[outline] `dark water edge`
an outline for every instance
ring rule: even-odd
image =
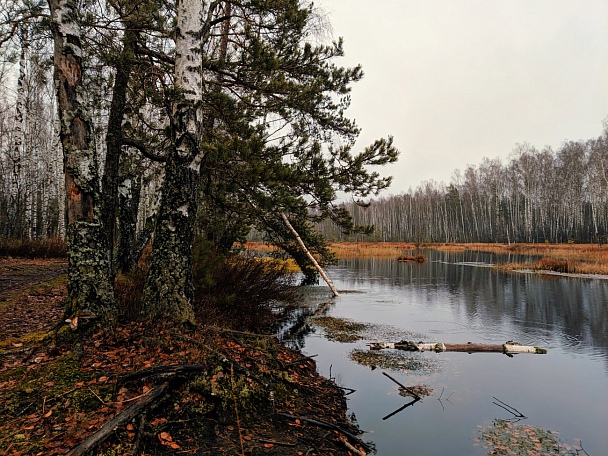
[[[436,362],[438,367],[435,373],[397,373],[395,378],[407,385],[423,383],[434,389],[435,394],[387,419],[382,419],[405,404],[407,400],[397,394],[396,386],[378,371],[357,365],[347,357],[354,348],[366,349],[365,341],[354,344],[342,344],[326,340],[318,330],[314,333],[300,332],[296,343],[307,354],[319,354],[316,358],[321,374],[336,378],[343,386],[358,390],[349,397],[349,406],[368,438],[376,443],[379,455],[477,455],[488,454],[476,442],[480,429],[490,425],[493,419],[513,418],[495,403],[494,397],[520,410],[527,418],[521,423],[560,432],[561,439],[571,444],[580,438],[589,455],[608,455],[608,413],[604,404],[608,398],[608,281],[498,272],[485,266],[497,260],[492,254],[474,252],[454,253],[426,251],[428,261],[422,265],[401,263],[388,259],[363,259],[345,260],[328,272],[342,294],[331,306],[330,315],[389,326],[426,335],[427,341],[503,343],[508,340],[549,348],[549,355],[517,355],[511,359],[499,354],[424,353],[419,355]],[[309,288],[311,302],[321,302],[330,296],[324,286]]]

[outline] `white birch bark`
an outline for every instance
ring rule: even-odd
[[[293,227],[284,213],[281,213],[281,216],[285,224],[292,233],[300,246],[327,284],[335,297],[338,297],[339,295],[332,282],[313,256],[308,249],[297,232]]]

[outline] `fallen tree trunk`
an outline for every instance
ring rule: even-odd
[[[303,241],[284,213],[281,213],[281,216],[285,224],[292,233],[303,251],[307,256],[329,287],[335,297],[338,297],[339,295],[337,291],[332,282],[318,263],[314,257],[307,248]]]
[[[69,452],[67,456],[79,456],[84,455],[100,444],[106,439],[121,425],[131,420],[149,406],[164,393],[168,385],[166,382],[160,386],[152,390],[133,404],[114,416],[111,420],[107,422],[97,431],[84,440],[83,442]]]
[[[447,351],[472,353],[477,352],[495,352],[507,354],[525,353],[542,354],[546,354],[548,350],[534,346],[526,346],[510,341],[503,344],[464,343],[457,344],[441,343],[417,343],[409,341],[401,341],[396,343],[386,342],[376,342],[369,344],[371,350],[394,349],[409,351],[433,351],[440,352]]]

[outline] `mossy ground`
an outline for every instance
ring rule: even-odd
[[[363,337],[361,333],[370,326],[366,324],[353,321],[353,320],[328,316],[321,316],[313,318],[313,323],[317,326],[322,327],[328,340],[334,340],[338,342],[355,342],[361,340]]]

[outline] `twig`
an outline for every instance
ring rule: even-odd
[[[493,399],[498,402],[494,402],[492,403],[502,408],[518,418],[524,419],[528,417],[523,415],[523,414],[513,407],[501,401],[495,397],[493,397]]]
[[[419,401],[421,400],[419,399],[413,398],[413,400],[386,416],[382,418],[382,420],[386,420],[395,415],[399,413],[404,410],[404,409],[413,405]]]
[[[209,351],[221,359],[229,362],[239,371],[243,373],[249,377],[255,380],[267,389],[272,385],[268,385],[270,384],[252,372],[248,369],[229,357],[217,351],[205,344],[189,337],[178,334],[175,334],[175,337],[194,344],[199,346]]]
[[[294,420],[298,420],[312,424],[316,425],[325,429],[335,430],[341,433],[365,449],[365,451],[370,452],[371,450],[370,446],[354,435],[348,431],[343,429],[336,425],[324,421],[307,418],[289,414],[287,413],[278,412],[276,415],[284,417],[290,419]]]
[[[284,367],[288,367],[302,362],[308,360],[309,360],[319,355],[317,354],[312,355],[308,356],[304,355],[304,356],[293,361],[284,365]]]
[[[236,398],[235,390],[234,375],[234,370],[233,365],[231,365],[230,374],[231,385],[231,389],[235,412],[237,428],[238,432],[241,449],[241,455],[243,456],[245,455],[244,446],[244,441],[242,435],[242,431],[238,411],[238,406]]]
[[[137,371],[122,375],[117,381],[117,385],[150,377],[170,377],[197,374],[207,372],[208,366],[203,365],[180,364],[182,365],[164,365],[147,368]]]
[[[440,395],[437,399],[440,403],[442,407],[442,408],[445,412],[445,408],[442,401],[442,396],[445,388],[446,387],[442,386],[442,391]]]
[[[345,396],[352,394],[355,392],[356,392],[356,390],[351,388],[343,387],[336,385],[338,388],[345,392]]]
[[[225,328],[221,328],[216,326],[205,326],[205,328],[211,330],[215,332],[224,333],[233,333],[251,337],[253,338],[258,337],[270,338],[274,338],[276,336],[273,334],[261,334],[249,332],[239,331]]]
[[[89,391],[104,405],[106,405],[106,403],[100,398],[98,394],[93,391],[90,387],[88,387]]]
[[[136,438],[133,445],[133,449],[132,456],[139,456],[139,453],[141,441],[145,426],[146,419],[144,414],[141,415]]]
[[[412,389],[403,385],[395,379],[385,372],[382,372],[383,376],[384,375],[394,382],[402,388],[407,391],[414,396],[417,400],[421,400],[422,398]]]
[[[294,443],[284,442],[280,442],[275,440],[265,439],[258,439],[258,442],[262,443],[266,443],[275,445],[291,447],[295,447],[297,445]]]
[[[339,440],[345,445],[348,450],[349,450],[357,456],[367,456],[367,453],[364,452],[353,446],[345,437],[341,436],[340,436]]]

